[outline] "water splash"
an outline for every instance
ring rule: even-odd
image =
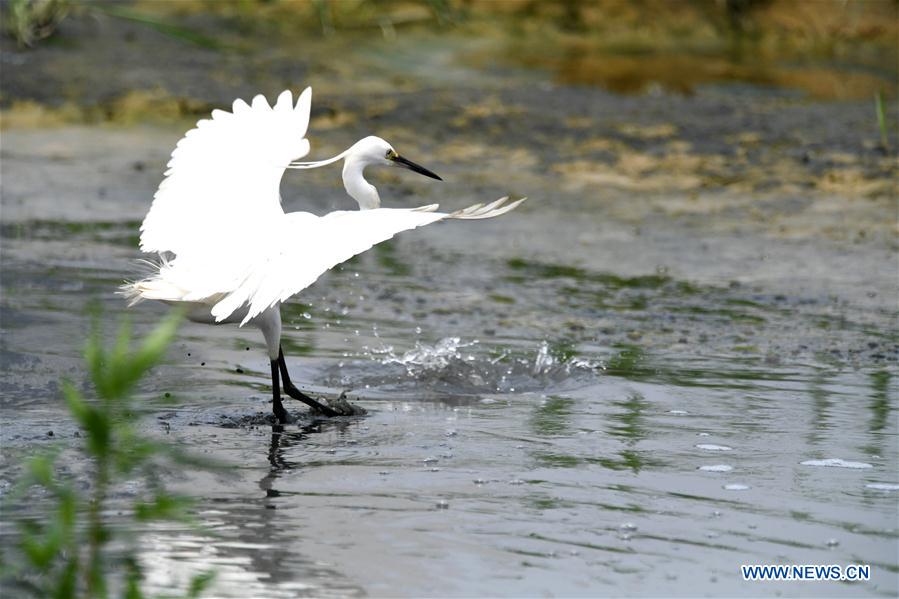
[[[554,352],[548,342],[543,341],[534,352],[515,351],[509,348],[492,348],[483,346],[479,340],[464,341],[459,337],[446,337],[432,344],[417,341],[412,349],[399,353],[394,346],[385,344],[374,347],[365,347],[358,356],[388,367],[401,367],[399,372],[378,368],[379,380],[371,382],[365,373],[353,376],[344,367],[343,384],[358,385],[361,378],[374,385],[391,385],[414,379],[416,384],[453,385],[456,392],[508,392],[540,388],[551,382],[563,382],[578,374],[593,374],[603,369],[602,362],[571,356],[562,356]]]
[[[536,375],[546,372],[556,366],[558,361],[550,352],[548,343],[545,340],[541,345],[534,361],[533,372]]]
[[[452,364],[459,361],[474,361],[476,357],[469,355],[464,357],[460,350],[477,345],[478,339],[464,344],[459,337],[448,337],[440,340],[432,346],[417,341],[414,348],[405,352],[400,356],[396,356],[391,348],[385,353],[385,357],[382,362],[386,364],[399,364],[403,366],[409,376],[418,376],[425,373],[438,371],[448,368]]]

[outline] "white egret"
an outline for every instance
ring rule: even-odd
[[[329,416],[339,413],[301,392],[291,383],[280,341],[282,330],[280,304],[316,281],[324,272],[400,232],[447,219],[480,219],[498,216],[516,208],[523,200],[511,201],[507,198],[449,213],[437,212],[438,204],[409,209],[381,208],[378,190],[364,179],[364,168],[375,165],[402,167],[438,180],[439,176],[399,155],[387,141],[373,136],[364,138],[336,157],[318,162],[294,162],[309,153],[310,145],[305,137],[310,115],[311,87],[304,90],[294,106],[291,91],[281,93],[273,107],[259,94],[249,104],[238,98],[230,111],[214,110],[210,119],[203,119],[178,142],[149,211],[141,225],[140,250],[159,255],[149,277],[122,285],[122,293],[134,304],[147,298],[186,307],[189,320],[210,324],[234,323],[254,325],[262,330],[270,357],[274,416],[282,423],[288,419],[279,394],[282,382],[286,394]],[[334,211],[322,217],[306,212],[285,213],[281,206],[280,181],[286,168],[313,168],[344,160],[342,177],[347,193],[359,203],[359,211]]]

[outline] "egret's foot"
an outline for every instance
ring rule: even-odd
[[[309,406],[312,410],[329,417],[338,416],[342,414],[312,398],[302,392],[294,386],[285,384],[284,389],[285,393],[290,397],[304,403]]]
[[[346,398],[346,391],[343,391],[339,397],[335,399],[325,398],[331,408],[336,412],[343,416],[361,416],[367,414],[367,411],[361,407],[350,403]]]
[[[273,406],[273,415],[274,415],[276,424],[284,425],[285,424],[289,424],[292,420],[288,413],[281,403],[279,402]]]

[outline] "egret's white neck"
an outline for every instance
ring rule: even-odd
[[[372,164],[390,164],[384,157],[384,145],[379,145],[373,150],[371,146],[375,143],[386,144],[383,140],[370,136],[359,141],[343,152],[329,159],[312,162],[293,161],[286,168],[299,169],[305,169],[316,168],[330,164],[342,159],[344,160],[342,175],[344,185],[347,192],[352,198],[356,200],[362,210],[380,208],[380,199],[377,189],[365,180],[364,175],[365,167]]]
[[[350,153],[345,159],[342,172],[343,183],[348,194],[357,201],[361,210],[375,209],[380,207],[380,200],[378,192],[376,188],[365,180],[364,175],[364,168],[369,164],[365,160]]]

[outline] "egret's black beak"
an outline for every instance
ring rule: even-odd
[[[397,165],[422,175],[438,180],[442,181],[442,178],[433,172],[401,156],[398,155],[391,160]]]

